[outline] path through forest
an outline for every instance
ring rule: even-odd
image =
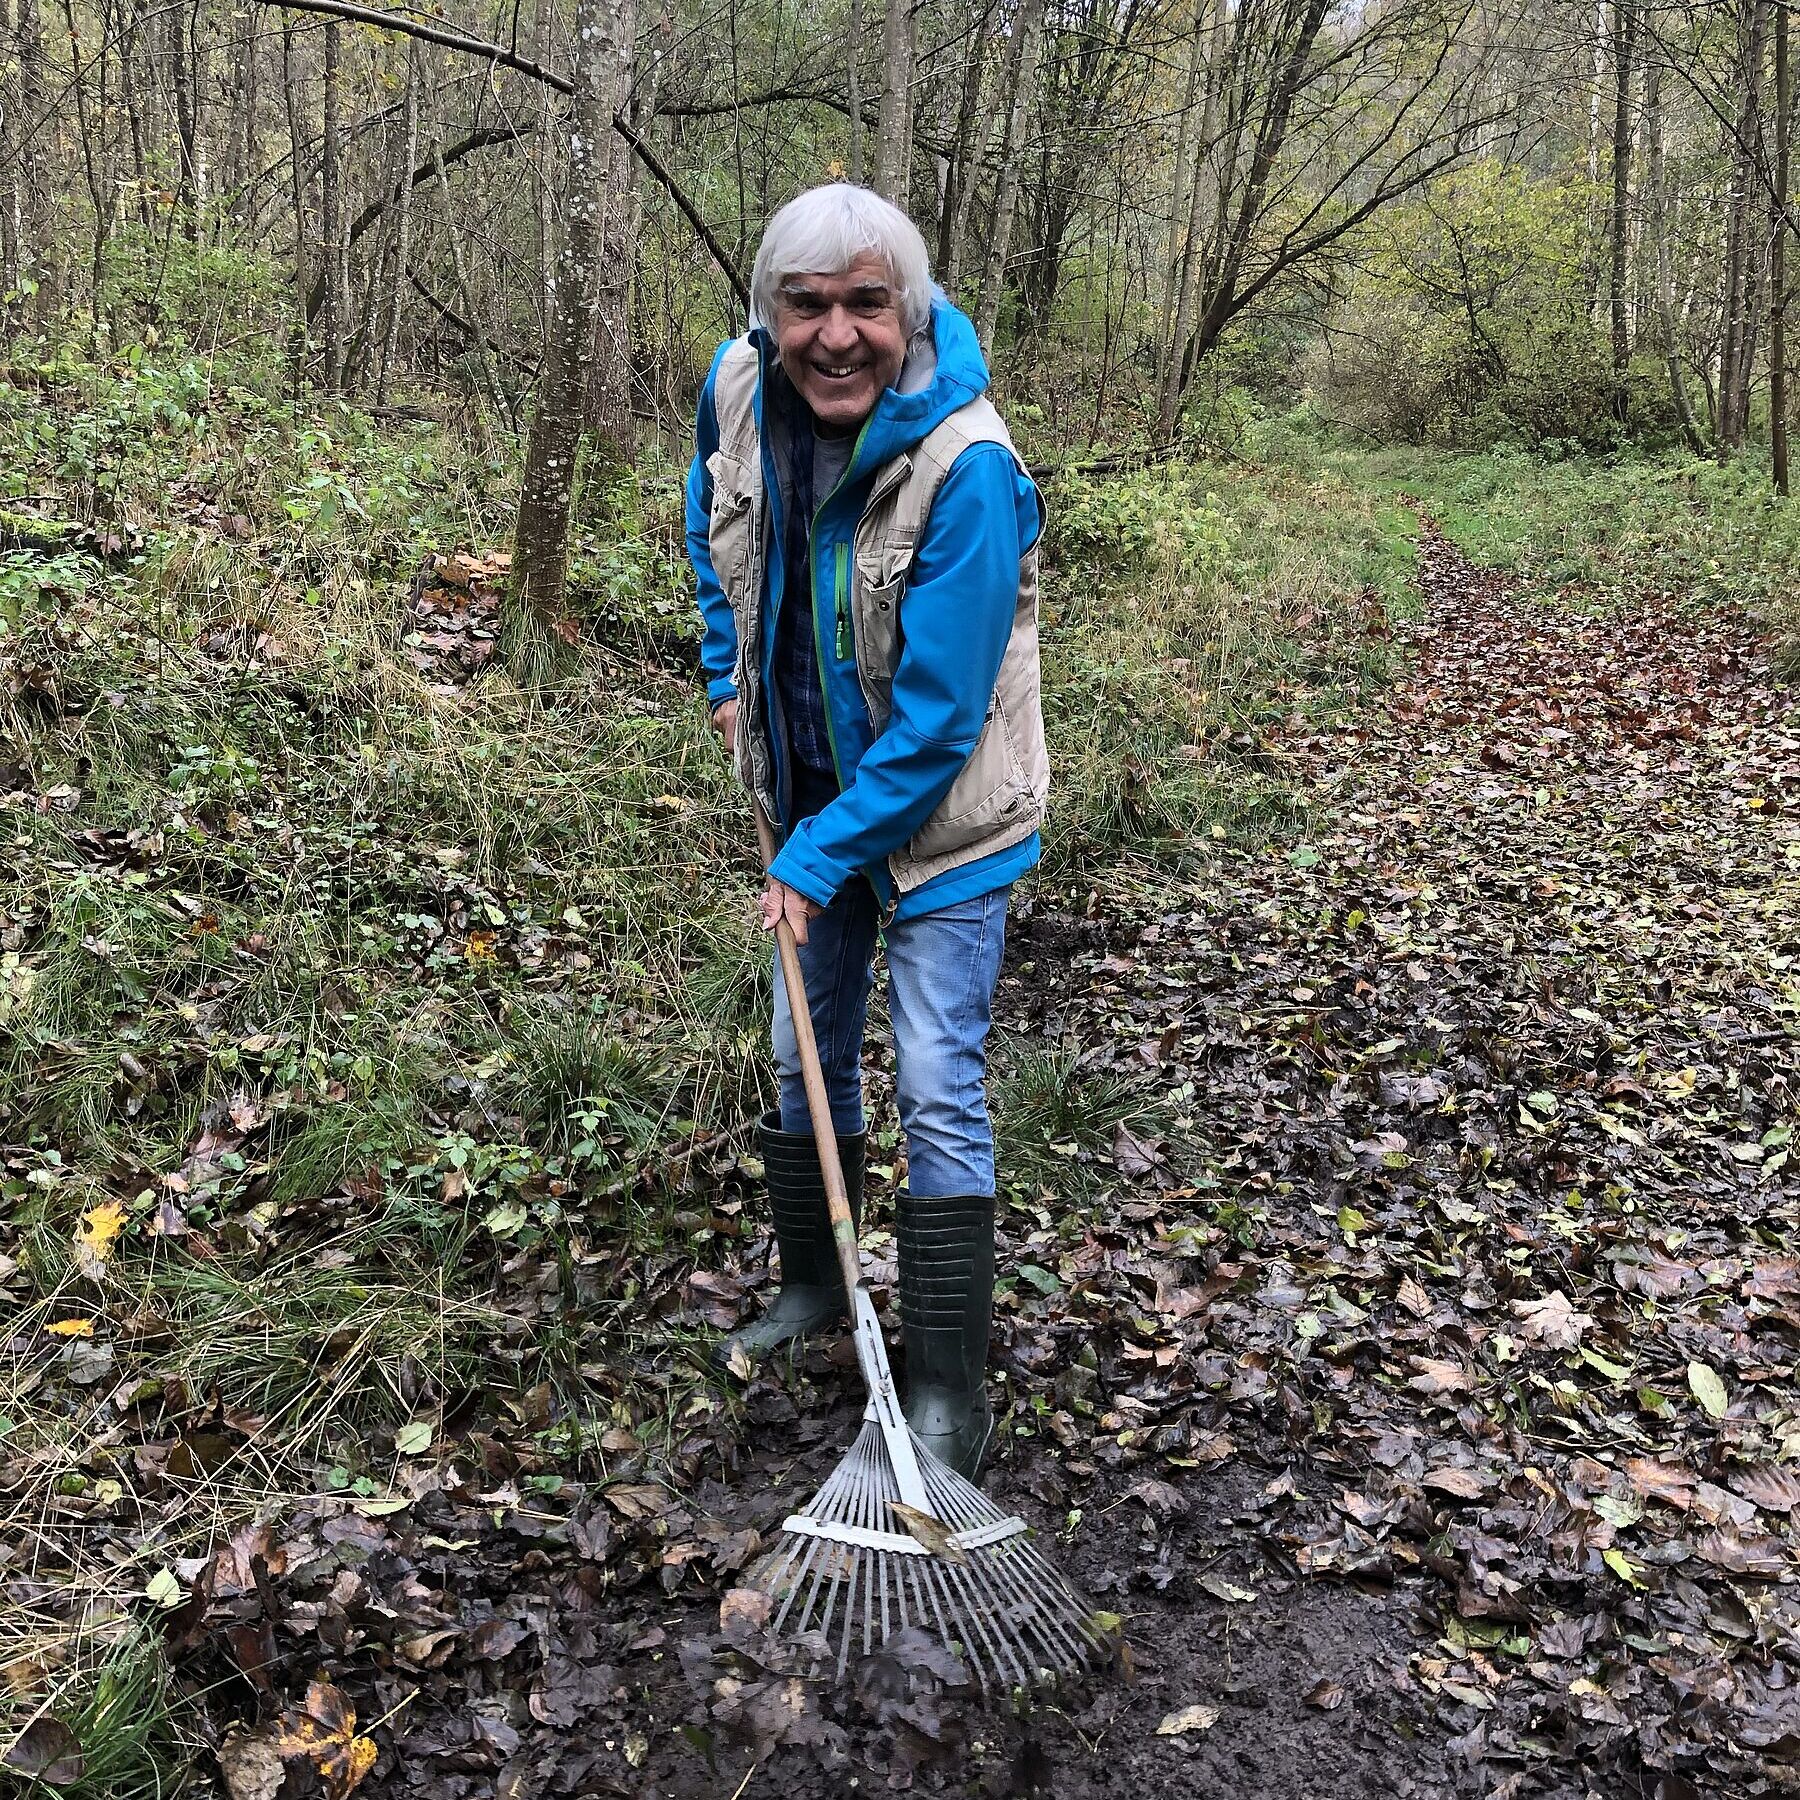
[[[1305,842],[1224,858],[1181,907],[1135,918],[1020,913],[1002,998],[1009,1028],[1090,1047],[1088,1072],[1154,1077],[1181,1129],[1113,1138],[1114,1199],[1073,1236],[1009,1214],[1002,1265],[1032,1270],[1002,1300],[994,1358],[1014,1419],[989,1485],[1040,1525],[1069,1572],[1122,1621],[1131,1673],[1022,1716],[974,1713],[921,1646],[873,1659],[846,1694],[795,1680],[753,1628],[720,1635],[720,1594],[852,1435],[859,1400],[841,1345],[752,1381],[738,1428],[698,1438],[669,1486],[616,1435],[607,1487],[524,1497],[503,1468],[379,1518],[322,1500],[224,1558],[208,1620],[263,1631],[389,1724],[365,1794],[833,1796],[900,1786],[968,1793],[1558,1796],[1792,1793],[1800,1736],[1800,1640],[1792,1511],[1800,1501],[1798,1162],[1791,1158],[1800,1006],[1800,737],[1743,618],[1655,596],[1621,610],[1573,593],[1539,603],[1469,565],[1428,528],[1410,672],[1367,714],[1283,745],[1317,795]],[[740,1265],[694,1284],[689,1303],[714,1318],[754,1305],[763,1244],[746,1237]],[[192,1655],[220,1640],[195,1618]]]

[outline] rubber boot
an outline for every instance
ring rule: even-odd
[[[994,1202],[991,1196],[922,1197],[902,1193],[898,1213],[900,1296],[907,1388],[904,1411],[908,1423],[937,1458],[970,1481],[976,1481],[994,1429],[985,1381],[995,1275]]]
[[[766,1169],[774,1229],[781,1256],[780,1288],[767,1313],[716,1342],[710,1358],[719,1370],[728,1372],[734,1349],[739,1348],[755,1363],[782,1343],[828,1326],[845,1315],[845,1293],[830,1224],[822,1171],[813,1134],[780,1131],[778,1111],[770,1111],[759,1124],[759,1138]],[[838,1153],[853,1217],[860,1221],[867,1133],[838,1135]]]

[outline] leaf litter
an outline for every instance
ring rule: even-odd
[[[114,1472],[57,1496],[96,1544],[116,1544],[233,1796],[699,1794],[778,1786],[798,1800],[871,1786],[979,1793],[1137,1794],[1229,1784],[1264,1795],[1776,1794],[1800,1748],[1800,1626],[1792,1524],[1800,1487],[1795,1031],[1800,1028],[1799,739],[1744,619],[1652,598],[1605,614],[1529,603],[1426,528],[1413,669],[1379,707],[1324,729],[1297,717],[1269,740],[1314,791],[1307,854],[1223,852],[1200,880],[1018,907],[1000,1004],[1015,1039],[1078,1047],[1083,1074],[1136,1097],[1066,1159],[1095,1197],[1070,1208],[1051,1180],[1014,1189],[1003,1219],[993,1378],[1005,1425],[989,1485],[1031,1521],[1120,1635],[1116,1677],[996,1715],[976,1711],[958,1658],[923,1630],[901,1631],[830,1688],[736,1579],[848,1442],[861,1404],[852,1359],[831,1339],[711,1392],[679,1378],[678,1348],[586,1364],[582,1456],[553,1448],[572,1403],[551,1390],[487,1406],[410,1393],[385,1483],[301,1497],[171,1560],[143,1521],[255,1443],[262,1422],[165,1383],[113,1376],[112,1345],[156,1347],[158,1325],[93,1309],[38,1327],[39,1396],[75,1395]],[[702,1268],[677,1248],[636,1273],[645,1314],[714,1331],[759,1304],[767,1245],[753,1205]],[[596,1277],[519,1259],[497,1312],[549,1323]],[[124,1219],[96,1201],[69,1254],[102,1294]],[[4,1755],[48,1782],[80,1747],[48,1717]],[[15,1603],[45,1605],[57,1552],[41,1532],[33,1561],[3,1568]],[[220,1118],[219,1155],[262,1127]],[[8,1491],[42,1493],[39,1471],[13,1462]],[[865,1241],[884,1266],[880,1192]]]

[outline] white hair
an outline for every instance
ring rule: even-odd
[[[872,253],[882,260],[894,285],[902,323],[910,339],[922,332],[929,319],[933,290],[929,254],[921,233],[903,211],[873,191],[848,183],[832,183],[808,189],[779,209],[767,224],[751,275],[751,323],[774,329],[782,281],[799,274],[841,274],[861,255]]]

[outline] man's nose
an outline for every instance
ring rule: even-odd
[[[848,309],[835,305],[825,316],[818,331],[817,340],[820,348],[829,351],[849,351],[854,349],[858,341],[856,324]]]

